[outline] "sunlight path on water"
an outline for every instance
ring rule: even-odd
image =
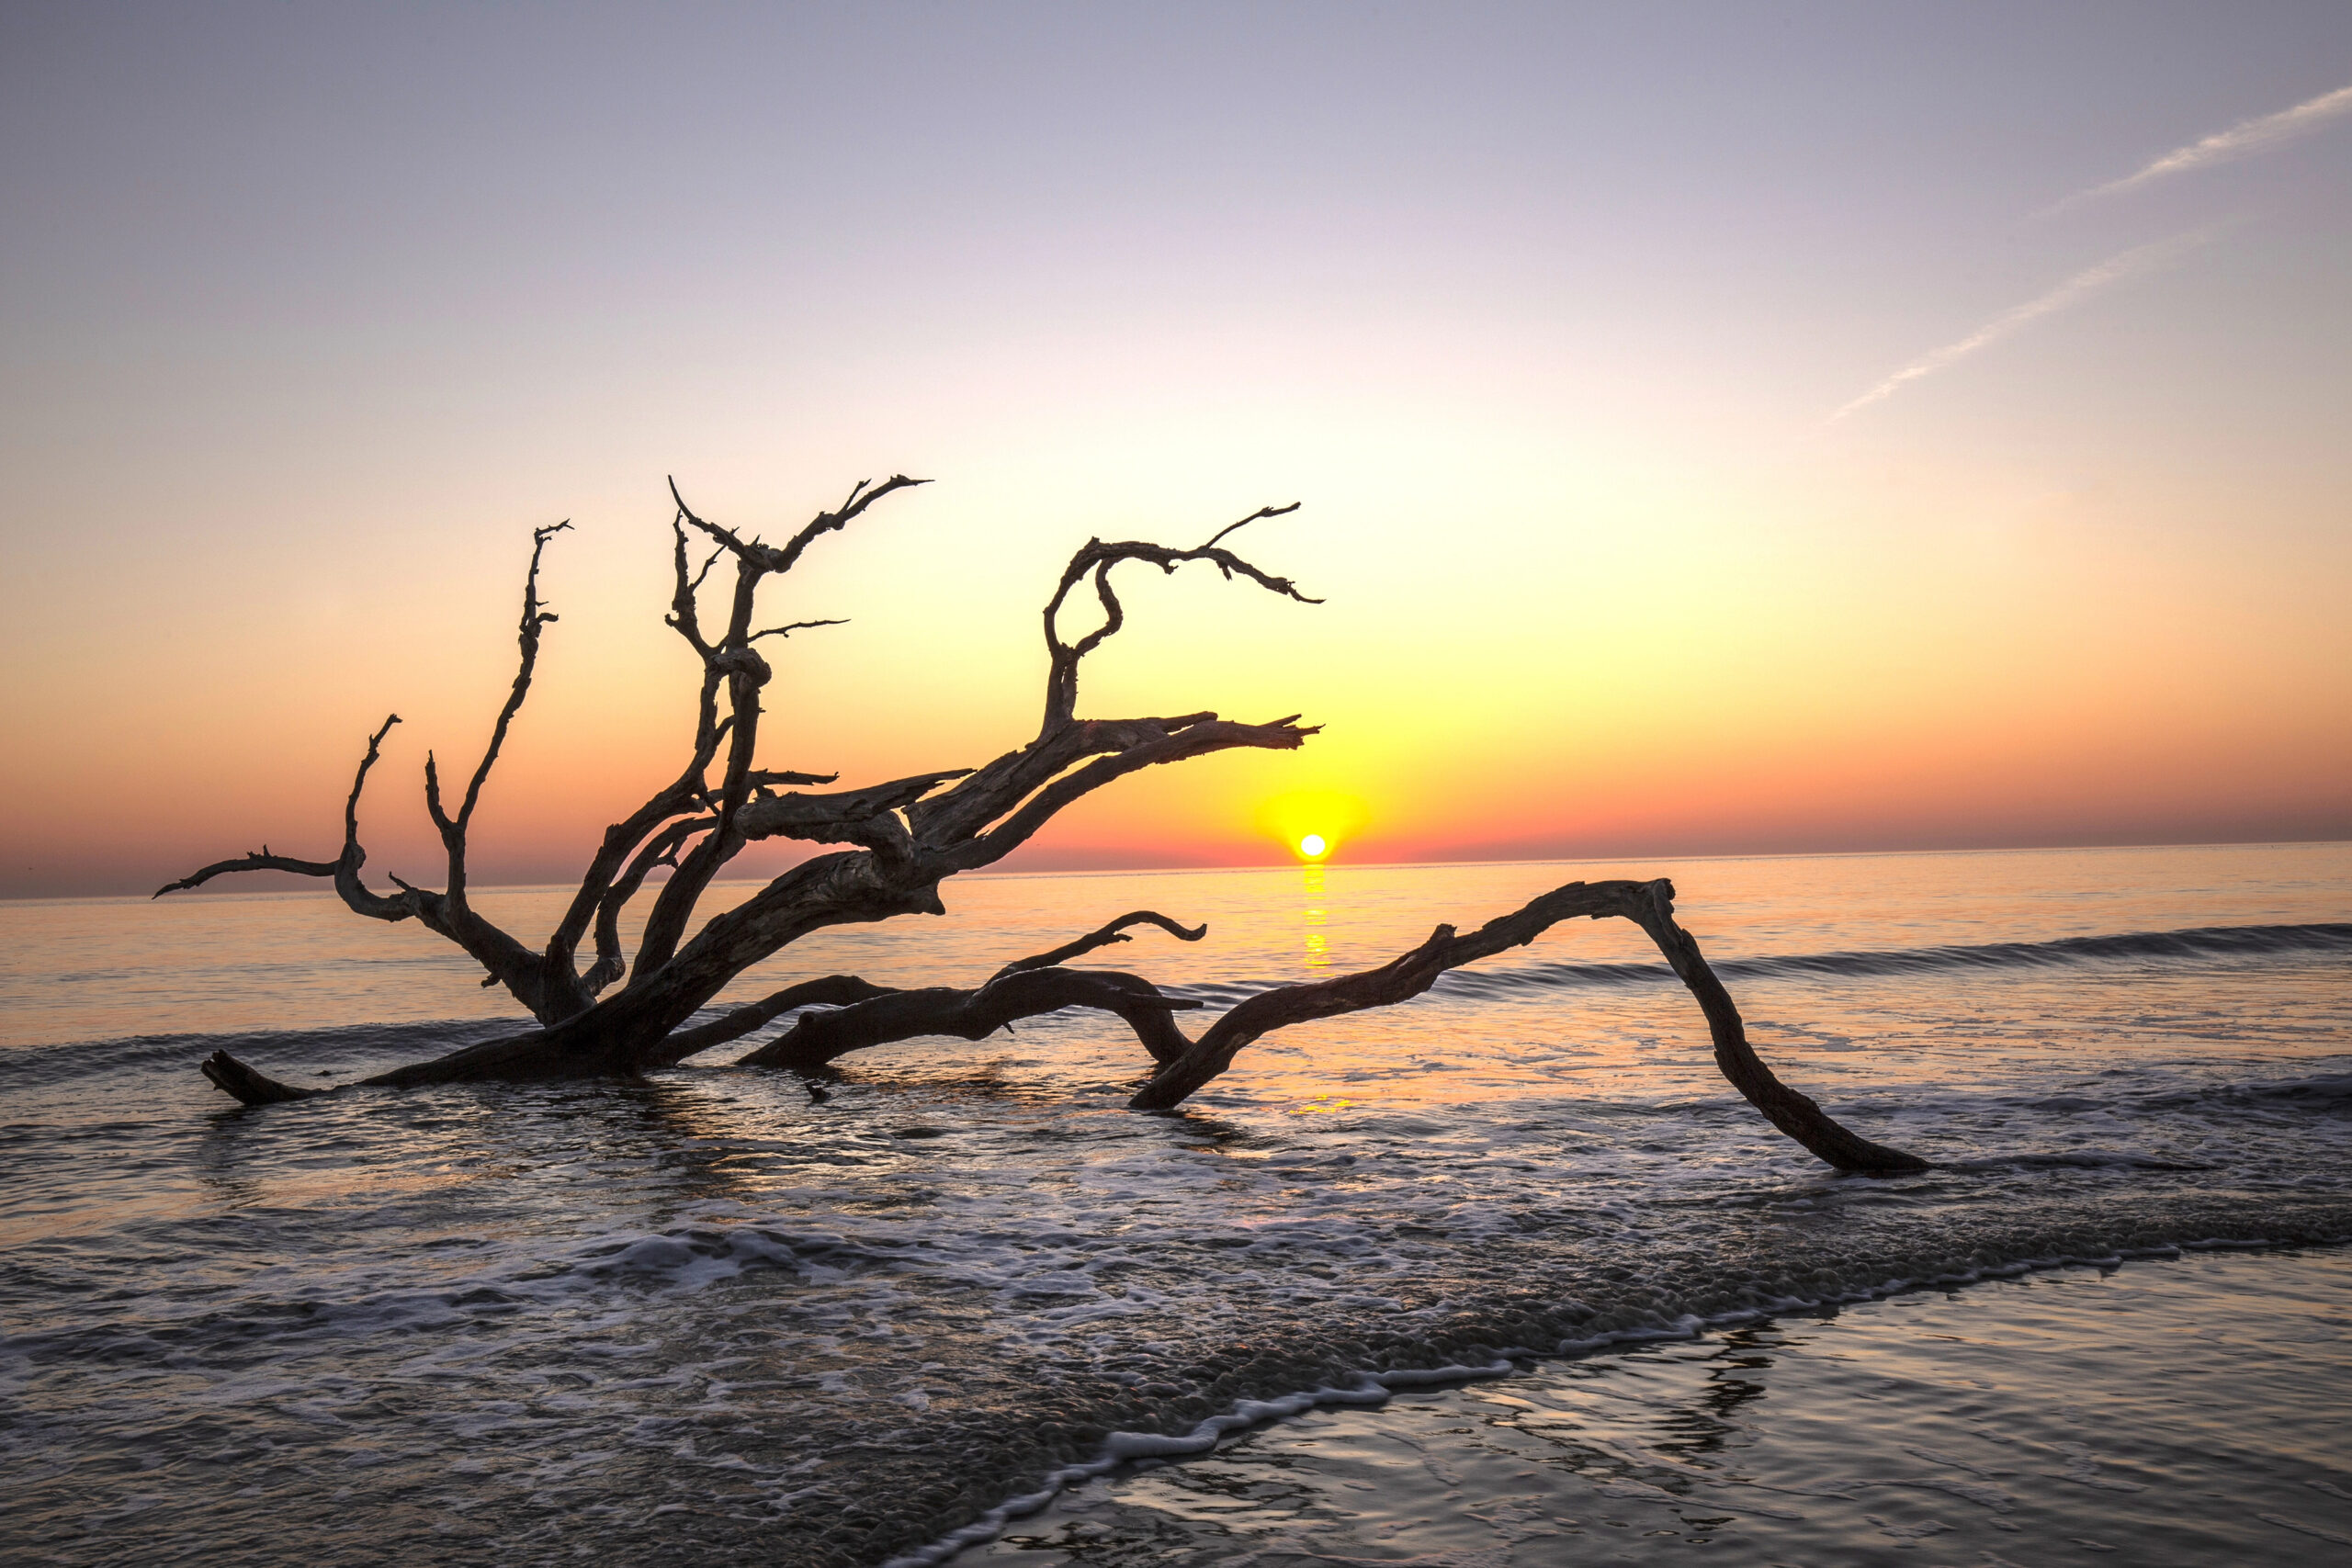
[[[2133,931],[2352,919],[2352,844],[2292,845],[1397,866],[1317,863],[1257,870],[961,877],[944,886],[948,915],[819,931],[740,977],[721,999],[750,999],[799,977],[845,970],[888,985],[976,985],[1007,960],[1049,948],[1138,905],[1211,928],[1207,942],[1187,945],[1145,936],[1094,954],[1096,967],[1131,968],[1164,983],[1266,987],[1374,965],[1421,942],[1440,921],[1471,928],[1570,879],[1673,877],[1680,919],[1716,964],[1746,955],[2040,941]],[[479,988],[480,967],[412,921],[392,927],[355,917],[323,891],[254,893],[209,890],[164,897],[0,901],[0,1046],[153,1035],[516,1017],[519,1009],[502,992]],[[1480,969],[1527,962],[1656,962],[1647,941],[1623,921],[1578,922]],[[478,888],[472,900],[488,917],[533,943],[560,918],[569,888]],[[757,891],[743,882],[712,888],[711,913]]]
[[[1581,923],[1453,976],[1409,1004],[1283,1031],[1173,1116],[1128,1113],[1140,1053],[1115,1021],[1057,1014],[980,1042],[922,1040],[854,1055],[820,1101],[792,1074],[697,1064],[646,1080],[361,1091],[252,1110],[227,1101],[193,1070],[216,1047],[300,1082],[332,1085],[507,1027],[469,974],[413,966],[433,939],[282,897],[6,908],[0,1013],[26,1032],[1,1055],[0,1561],[278,1568],[289,1540],[335,1563],[775,1562],[874,1568],[1105,1454],[1176,1441],[1256,1402],[1740,1314],[1773,1367],[1736,1368],[1716,1339],[1486,1390],[1470,1420],[1403,1401],[1362,1429],[1365,1465],[1404,1463],[1378,1431],[1408,1432],[1469,1484],[1455,1502],[1376,1481],[1399,1529],[1363,1555],[1440,1562],[1436,1521],[1545,1475],[1542,1510],[1659,1551],[1721,1488],[1663,1447],[1719,1380],[1761,1381],[1757,1454],[1792,1434],[1792,1413],[1866,1433],[1890,1412],[1869,1381],[1822,1382],[1873,1322],[1939,1331],[1902,1302],[1811,1325],[1792,1314],[1923,1282],[1996,1280],[2030,1264],[2168,1254],[2215,1239],[2312,1245],[2352,1236],[2352,847],[2276,847],[1595,865],[1284,866],[1262,872],[977,879],[950,886],[951,915],[824,933],[744,980],[747,993],[809,971],[964,984],[1139,906],[1212,928],[1197,945],[1148,934],[1096,956],[1163,978],[1213,1012],[1256,986],[1360,967],[1573,877],[1668,872],[1776,1069],[1860,1129],[1939,1163],[1897,1180],[1842,1179],[1771,1129],[1722,1081],[1690,1000],[1624,922]],[[1790,1506],[1879,1550],[1878,1526],[1951,1525],[1905,1560],[1933,1568],[1936,1540],[2001,1527],[1957,1492]],[[2291,1416],[2300,1393],[2256,1371],[2200,1384],[2237,1431]],[[2139,1398],[2146,1366],[2087,1356],[2057,1368],[2087,1412]],[[1506,1394],[1611,1438],[1623,1467],[1566,1462]],[[2052,1418],[2028,1434],[2053,1454],[2070,1441],[2118,1478],[2126,1451]],[[1998,1318],[2064,1294],[2040,1284],[1962,1293]],[[1577,1488],[1643,1485],[1682,1499],[1610,1514]],[[2236,1306],[2218,1289],[2176,1316],[2227,1337]],[[1891,1359],[1927,1409],[1957,1374]],[[2260,1513],[2337,1530],[2312,1506],[2267,1495]],[[2098,1533],[2119,1493],[2069,1480]],[[2044,1482],[2019,1472],[2012,1522],[2027,1522]],[[1950,1435],[1913,1446],[1996,1469]],[[2007,1562],[2071,1562],[1992,1545]],[[1852,1454],[1848,1482],[1888,1477]]]

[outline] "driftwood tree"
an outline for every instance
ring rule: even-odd
[[[1451,969],[1525,943],[1571,917],[1627,919],[1645,931],[1700,1004],[1724,1075],[1781,1131],[1838,1168],[1878,1173],[1925,1168],[1923,1161],[1854,1134],[1774,1077],[1751,1048],[1735,1005],[1674,916],[1669,882],[1571,883],[1464,935],[1448,926],[1378,969],[1252,995],[1193,1037],[1174,1019],[1193,1005],[1130,973],[1067,966],[1146,924],[1189,942],[1204,934],[1154,911],[1134,911],[1052,952],[1012,962],[978,987],[888,988],[841,974],[802,980],[754,1003],[697,1018],[741,973],[814,930],[944,910],[938,888],[951,875],[997,863],[1074,801],[1138,770],[1238,748],[1294,750],[1317,730],[1294,716],[1251,725],[1204,711],[1163,717],[1083,719],[1077,713],[1081,662],[1125,623],[1111,574],[1129,561],[1173,571],[1193,562],[1306,604],[1318,603],[1225,546],[1240,528],[1296,508],[1264,507],[1190,549],[1091,538],[1070,559],[1044,608],[1046,668],[1043,716],[1035,738],[978,768],[951,768],[845,791],[808,793],[837,778],[757,766],[769,663],[757,644],[835,622],[812,620],[757,627],[756,598],[766,581],[788,573],[811,544],[917,481],[899,476],[865,483],[776,547],[696,516],[673,487],[673,582],[667,622],[700,661],[694,742],[678,775],[605,832],[554,931],[536,949],[485,919],[468,901],[469,829],[486,784],[533,681],[545,627],[557,620],[539,596],[539,568],[560,525],[536,530],[523,592],[517,674],[455,809],[428,752],[423,793],[447,856],[443,887],[376,892],[364,881],[358,807],[395,714],[370,736],[345,805],[343,845],[333,860],[307,860],[262,850],[209,865],[157,891],[192,889],[227,874],[267,869],[329,880],[354,913],[390,923],[413,919],[458,945],[531,1014],[537,1026],[379,1075],[351,1088],[642,1074],[793,1020],[740,1062],[819,1075],[849,1051],[924,1036],[979,1038],[1017,1021],[1075,1007],[1112,1013],[1130,1027],[1152,1065],[1129,1103],[1139,1111],[1170,1111],[1226,1070],[1245,1046],[1284,1026],[1408,1000]],[[695,910],[719,872],[751,842],[776,837],[845,847],[805,861],[695,931]],[[342,1091],[295,1088],[217,1052],[201,1065],[214,1085],[249,1105]],[[1084,583],[1101,605],[1101,624],[1069,640],[1061,620]],[[659,870],[664,870],[632,955],[621,917]],[[732,566],[723,620],[706,626],[704,591],[722,561]]]

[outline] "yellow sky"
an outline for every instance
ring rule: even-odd
[[[324,855],[366,732],[401,712],[368,814],[372,868],[433,874],[415,777],[426,746],[471,761],[512,672],[514,601],[532,525],[571,517],[546,570],[560,621],[475,834],[485,879],[559,878],[680,756],[691,668],[664,629],[668,473],[706,516],[775,536],[861,479],[901,470],[935,480],[817,547],[772,602],[776,618],[851,617],[778,649],[764,761],[868,780],[982,761],[1034,730],[1043,674],[1036,614],[1063,559],[1091,534],[1192,544],[1262,503],[1306,503],[1236,541],[1327,604],[1303,607],[1194,568],[1172,581],[1127,568],[1130,628],[1090,663],[1081,713],[1302,714],[1328,728],[1300,753],[1226,755],[1125,783],[1068,814],[1015,867],[1264,863],[1310,827],[1360,860],[2352,836],[2352,528],[2346,527],[2352,128],[2324,107],[2352,72],[2352,30],[2319,16],[2266,37],[2185,21],[2126,69],[2086,17],[2022,48],[1923,18],[1767,37],[1726,9],[1660,59],[1642,21],[1496,8],[1442,36],[1392,17],[1333,34],[1237,10],[1065,36],[914,29],[887,107],[842,117],[827,68],[876,43],[842,17],[788,40],[741,18],[541,53],[521,22],[442,17],[360,47],[324,19],[181,40],[219,70],[177,72],[170,39],[59,25],[0,125],[21,253],[6,277],[5,691],[0,894],[145,890],[202,861],[259,846]],[[673,71],[707,79],[696,112],[577,90]],[[2239,141],[2110,193],[2099,187],[2247,120]],[[535,116],[559,101],[591,118],[560,137]]]

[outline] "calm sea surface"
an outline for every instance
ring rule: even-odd
[[[223,1044],[275,1075],[324,1085],[501,1031],[513,1010],[428,932],[361,921],[313,893],[0,904],[0,1561],[873,1563],[940,1561],[967,1526],[967,1562],[1033,1564],[2092,1562],[2352,1562],[2352,1259],[2329,1246],[2352,1237],[2352,844],[2184,849],[968,878],[945,888],[951,915],[825,933],[779,953],[733,996],[842,969],[888,983],[966,983],[1138,906],[1212,928],[1193,946],[1151,932],[1093,955],[1218,1008],[1259,987],[1378,964],[1445,921],[1472,926],[1567,879],[1666,874],[1770,1063],[1858,1130],[1939,1162],[1900,1180],[1838,1178],[1768,1127],[1715,1074],[1696,1008],[1629,926],[1580,922],[1446,981],[1416,1003],[1275,1034],[1173,1117],[1125,1111],[1141,1053],[1117,1024],[1062,1016],[977,1043],[925,1040],[855,1056],[822,1103],[790,1075],[694,1064],[645,1083],[369,1091],[246,1111],[209,1089],[195,1063]],[[561,892],[510,888],[477,901],[527,937],[543,933]]]

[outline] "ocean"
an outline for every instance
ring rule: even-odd
[[[216,1047],[289,1081],[330,1085],[511,1028],[514,1009],[429,932],[362,921],[314,892],[0,904],[0,1561],[66,1563],[476,1562],[1157,1564],[1940,1563],[2352,1562],[2352,844],[978,876],[946,885],[947,915],[820,933],[742,978],[730,1000],[836,970],[890,984],[967,984],[1137,907],[1210,927],[1196,945],[1152,932],[1091,955],[1216,1010],[1261,987],[1372,966],[1447,923],[1471,927],[1566,880],[1665,875],[1767,1063],[1856,1131],[1935,1162],[1916,1177],[1840,1177],[1774,1131],[1716,1074],[1698,1010],[1632,927],[1581,921],[1444,980],[1413,1003],[1277,1032],[1171,1116],[1124,1110],[1143,1057],[1116,1021],[1058,1015],[980,1042],[922,1040],[850,1056],[821,1100],[793,1075],[723,1066],[752,1041],[645,1081],[373,1091],[246,1110],[196,1072]],[[476,902],[511,929],[543,931],[561,889],[493,889]]]

